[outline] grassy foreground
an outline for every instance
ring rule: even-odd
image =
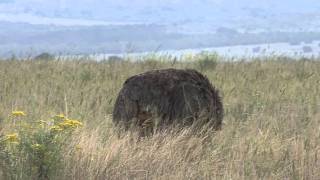
[[[79,180],[102,179],[244,179],[320,179],[320,60],[291,60],[279,57],[263,61],[255,60],[248,62],[215,62],[215,60],[178,62],[160,58],[136,62],[123,61],[119,62],[96,62],[87,60],[53,61],[0,61],[0,179],[75,179]],[[152,137],[137,141],[134,135],[129,134],[122,138],[118,138],[112,127],[111,115],[116,96],[126,77],[149,70],[169,67],[178,68],[196,68],[202,71],[222,93],[225,111],[224,125],[221,131],[215,133],[209,132],[203,135],[194,135],[187,130],[179,133],[167,133],[157,134]]]

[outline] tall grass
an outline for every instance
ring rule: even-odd
[[[203,72],[220,91],[223,98],[225,113],[224,124],[222,130],[217,132],[210,132],[200,135],[187,129],[181,132],[164,132],[138,141],[135,134],[128,134],[119,139],[112,126],[111,115],[113,106],[116,97],[125,79],[132,75],[152,69],[167,68],[197,68],[202,71],[206,67],[203,60],[200,65],[195,61],[176,61],[169,59],[154,59],[134,62],[126,61],[112,62],[105,61],[97,62],[88,60],[40,61],[0,61],[0,108],[1,134],[10,133],[12,124],[9,117],[11,111],[19,109],[28,113],[22,120],[26,122],[31,122],[42,119],[50,119],[54,114],[62,113],[67,116],[82,120],[84,127],[72,134],[65,144],[61,145],[60,163],[56,165],[56,171],[46,178],[57,179],[192,179],[320,179],[320,61],[316,59],[291,60],[284,57],[277,57],[261,60],[231,62],[217,61],[216,56],[214,60],[215,65],[205,69]],[[4,178],[8,171],[4,166],[0,166],[0,173]],[[21,174],[28,167],[22,167],[10,173]],[[29,178],[40,177],[34,174],[30,174]],[[21,162],[14,163],[27,166],[28,164]],[[20,176],[13,176],[18,180]]]

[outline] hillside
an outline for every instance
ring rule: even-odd
[[[320,40],[320,32],[306,32],[302,31],[294,32],[283,32],[279,31],[271,32],[249,33],[239,32],[236,30],[222,27],[211,33],[192,34],[177,32],[164,25],[149,24],[149,25],[138,24],[132,25],[112,25],[90,26],[65,26],[43,25],[35,25],[24,23],[18,23],[0,22],[0,57],[6,57],[17,56],[21,57],[35,56],[43,52],[48,52],[57,55],[73,55],[80,54],[85,55],[98,53],[99,54],[122,54],[136,52],[154,52],[166,50],[176,50],[228,46],[256,44],[269,44],[282,42],[286,42],[292,44],[310,43],[314,41]]]

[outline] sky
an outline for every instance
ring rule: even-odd
[[[75,24],[80,23],[81,24],[79,20],[91,20],[93,24],[102,24],[108,22],[124,22],[128,21],[135,22],[148,22],[153,23],[171,21],[181,21],[191,19],[196,21],[204,18],[209,20],[222,18],[230,16],[247,16],[249,11],[264,12],[266,16],[272,16],[276,14],[299,13],[306,13],[308,14],[320,12],[320,0],[187,0],[98,0],[0,0],[0,20],[13,21],[18,21],[39,22],[43,23],[49,21],[49,19],[38,19],[41,18],[56,18],[51,21],[59,24],[59,18],[62,24],[66,23],[62,21],[72,21],[69,19],[78,19]],[[87,21],[82,23],[85,24],[91,24]]]

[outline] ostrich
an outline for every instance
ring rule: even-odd
[[[132,76],[126,80],[121,89],[115,103],[113,113],[113,121],[116,126],[123,127],[126,131],[131,127],[135,127],[140,129],[142,134],[151,133],[156,129],[162,129],[170,126],[174,127],[179,126],[179,127],[190,126],[194,124],[202,125],[206,124],[216,130],[221,128],[223,116],[223,104],[218,91],[211,84],[207,78],[196,70],[188,69],[163,69],[161,70],[155,70]]]

